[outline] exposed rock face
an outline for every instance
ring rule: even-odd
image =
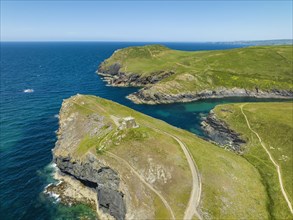
[[[237,133],[228,127],[228,126],[225,122],[220,120],[216,118],[216,117],[212,110],[207,117],[206,117],[202,123],[202,127],[205,132],[211,140],[215,142],[221,146],[226,147],[238,153],[242,153],[243,152],[242,145],[246,143],[241,137],[240,134]]]
[[[102,186],[99,186],[98,189],[98,196],[99,206],[104,212],[108,213],[112,216],[119,220],[125,218],[125,215],[126,211],[124,203],[123,198],[124,195],[121,192],[117,191],[113,191],[112,189],[106,188]]]
[[[99,161],[93,156],[89,154],[84,161],[76,161],[69,157],[61,158],[63,157],[54,157],[54,161],[57,165],[61,172],[74,177],[86,186],[92,188],[96,189],[98,198],[99,207],[106,213],[108,213],[116,219],[125,219],[126,210],[125,203],[123,199],[123,193],[119,191],[119,186],[120,180],[118,175],[115,171],[103,164]]]
[[[149,87],[146,87],[126,97],[131,100],[137,104],[157,104],[166,103],[185,102],[189,102],[198,100],[203,99],[213,98],[236,97],[245,97],[268,98],[289,98],[287,99],[293,98],[293,91],[279,90],[275,89],[270,91],[260,91],[259,89],[251,90],[236,88],[229,89],[225,88],[221,88],[214,90],[206,90],[199,92],[194,92],[175,94],[169,94],[157,92],[153,92]]]
[[[144,86],[150,84],[154,84],[165,78],[169,77],[171,75],[175,73],[171,71],[170,72],[162,71],[156,72],[158,73],[153,73],[152,76],[140,76],[139,74],[133,73],[127,73],[120,71],[121,67],[120,63],[116,63],[106,68],[104,67],[103,62],[99,67],[97,73],[102,76],[107,83],[112,86],[116,86],[123,87],[132,86],[137,87]]]
[[[59,122],[58,139],[53,150],[53,160],[56,164],[62,175],[68,176],[80,182],[85,187],[95,191],[99,208],[112,216],[116,219],[125,219],[126,211],[126,207],[124,199],[124,195],[120,190],[120,178],[118,173],[108,165],[106,161],[98,158],[98,157],[90,152],[86,152],[83,156],[77,156],[75,152],[81,139],[86,135],[92,136],[99,135],[112,129],[112,126],[107,122],[103,116],[94,113],[88,116],[76,113],[71,111],[74,101],[73,97],[70,102],[66,100],[63,102],[59,117]],[[60,190],[68,188],[64,182],[56,189],[52,187],[52,192]]]

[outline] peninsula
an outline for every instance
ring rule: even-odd
[[[100,75],[112,86],[129,86],[142,87],[140,90],[128,96],[129,99],[136,103],[155,104],[163,103],[186,102],[194,101],[199,99],[244,96],[250,97],[271,98],[293,98],[293,86],[292,82],[293,74],[292,65],[293,59],[292,55],[293,45],[255,46],[244,48],[210,51],[195,51],[195,52],[172,50],[164,46],[158,45],[146,45],[148,46],[129,47],[115,51],[112,56],[104,61],[100,66],[97,72]]]
[[[137,219],[141,218],[150,219],[212,219],[216,218],[231,219],[246,218],[268,219],[271,215],[268,205],[270,201],[267,191],[267,186],[255,165],[232,151],[223,149],[210,142],[206,141],[187,131],[172,126],[162,121],[148,116],[114,102],[93,96],[77,95],[63,101],[59,116],[58,140],[53,151],[53,157],[58,169],[55,176],[60,182],[47,187],[45,192],[58,194],[61,202],[71,205],[79,203],[87,204],[95,210],[99,218],[114,219]],[[277,211],[282,212],[283,207],[276,207]],[[242,146],[246,143],[247,139],[243,139]]]

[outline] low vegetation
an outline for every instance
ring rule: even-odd
[[[157,83],[147,85],[142,95],[164,94],[171,95],[198,93],[207,90],[211,91],[216,90],[237,88],[255,92],[264,91],[268,92],[279,90],[292,92],[293,88],[292,80],[293,76],[292,68],[293,56],[293,49],[292,45],[275,46],[255,46],[251,47],[216,51],[194,51],[196,52],[172,50],[166,47],[158,45],[150,45],[139,47],[130,47],[116,51],[111,57],[101,64],[100,70],[107,70],[113,65],[117,64],[121,65],[119,71],[130,77],[135,74],[141,77],[155,77],[167,73],[172,73]]]
[[[257,137],[248,127],[240,107],[243,106],[243,111],[247,117],[252,129],[258,133],[267,149],[270,153],[276,163],[280,166],[281,170],[283,184],[287,195],[292,204],[293,200],[293,189],[292,185],[293,179],[293,168],[292,164],[293,150],[292,146],[293,136],[293,126],[292,122],[293,116],[293,102],[287,103],[262,103],[232,104],[220,105],[215,108],[214,111],[218,117],[228,123],[232,129],[242,134],[247,143],[243,157],[257,169],[261,177],[261,180],[265,186],[268,195],[267,206],[272,218],[277,219],[292,219],[292,215],[281,191],[280,184],[278,180],[278,175],[276,169],[265,150],[261,145]]]

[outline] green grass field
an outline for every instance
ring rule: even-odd
[[[101,132],[101,137],[93,135],[89,137],[88,132],[76,131],[81,138],[76,149],[75,157],[82,157],[88,152],[94,153],[100,160],[105,161],[114,169],[118,171],[132,196],[133,208],[138,209],[144,203],[156,209],[155,218],[170,218],[168,211],[160,199],[149,190],[145,194],[140,192],[147,190],[140,187],[138,179],[120,162],[115,160],[109,156],[108,152],[115,154],[126,161],[148,180],[148,171],[160,167],[171,174],[171,178],[167,177],[166,182],[158,180],[151,184],[159,190],[169,203],[174,212],[176,218],[182,218],[189,199],[191,187],[191,173],[185,157],[179,145],[173,138],[155,130],[156,129],[172,134],[186,144],[198,166],[202,182],[202,194],[199,208],[202,215],[205,219],[211,218],[232,219],[270,219],[269,203],[270,199],[266,191],[266,186],[261,176],[256,168],[244,158],[231,152],[227,151],[201,139],[192,133],[172,126],[160,120],[155,119],[116,103],[97,97],[80,95],[73,98],[66,100],[69,106],[63,116],[64,118],[77,113],[78,117],[77,127],[83,127],[92,114],[97,114],[104,117],[106,125]],[[130,116],[134,117],[140,128],[118,131],[112,116],[119,118]],[[102,151],[98,151],[101,145],[105,146]]]
[[[172,71],[174,74],[147,88],[148,93],[178,94],[190,92],[199,92],[205,90],[209,90],[223,88],[243,88],[249,90],[256,90],[269,91],[273,89],[286,90],[292,90],[293,86],[292,82],[293,76],[292,68],[293,54],[292,45],[276,46],[259,46],[244,48],[226,50],[190,52],[184,51],[172,50],[160,45],[151,45],[139,47],[131,47],[119,50],[103,63],[101,65],[105,70],[115,63],[120,63],[122,67],[120,71],[130,75],[134,73],[142,76],[152,76]]]
[[[258,133],[266,147],[271,154],[276,163],[280,165],[284,188],[292,204],[293,198],[293,168],[292,164],[293,150],[293,102],[288,103],[249,103],[243,106],[243,110],[248,119],[252,129]],[[288,206],[281,191],[276,169],[265,150],[264,150],[255,134],[250,131],[240,108],[241,104],[228,104],[217,106],[214,110],[217,116],[228,123],[232,129],[242,134],[244,139],[248,140],[243,157],[258,169],[269,196],[268,205],[271,215],[275,219],[292,219]]]

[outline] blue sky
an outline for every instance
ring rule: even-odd
[[[1,0],[1,41],[190,41],[225,41],[279,39],[292,39],[292,1],[185,1],[5,1]]]

